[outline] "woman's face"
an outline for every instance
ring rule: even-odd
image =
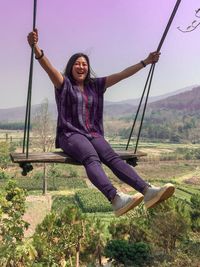
[[[86,60],[85,57],[81,57],[77,58],[72,68],[72,74],[74,79],[77,83],[78,84],[83,84],[86,77],[87,77],[88,71],[88,65]]]

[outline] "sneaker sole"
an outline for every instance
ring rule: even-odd
[[[130,210],[134,208],[140,204],[143,200],[144,196],[140,193],[138,193],[134,195],[134,197],[133,201],[132,201],[122,208],[114,212],[117,217],[118,217],[124,214]]]
[[[162,191],[155,197],[149,201],[145,203],[145,207],[147,208],[151,208],[155,207],[155,206],[171,197],[174,194],[175,188],[172,184],[166,184],[166,186],[163,191]]]

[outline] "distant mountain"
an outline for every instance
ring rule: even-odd
[[[154,110],[162,109],[175,110],[191,112],[195,112],[195,113],[200,111],[200,86],[197,86],[191,90],[183,92],[177,95],[171,96],[166,98],[149,104],[149,108],[153,109]]]
[[[187,87],[168,94],[163,95],[154,97],[150,97],[148,103],[148,109],[169,109],[184,110],[189,112],[194,111],[200,110],[200,86],[190,86],[192,87]],[[105,101],[104,108],[104,113],[105,117],[122,117],[127,116],[133,114],[137,110],[139,99],[132,99],[130,100],[126,100],[119,102],[111,102]],[[0,122],[13,122],[24,121],[25,113],[25,107],[15,107],[17,108],[0,109]],[[52,115],[55,120],[57,115],[56,105],[49,103],[49,110]],[[33,105],[31,111],[33,117],[40,105]]]
[[[147,109],[161,109],[165,108],[172,109],[183,109],[188,110],[189,113],[192,110],[199,110],[200,102],[200,86],[190,86],[192,87],[188,87],[175,91],[175,92],[159,96],[149,98]],[[140,99],[136,99],[134,100],[127,100],[119,102],[113,102],[105,103],[105,107],[104,110],[105,116],[110,117],[121,117],[128,116],[136,112]]]
[[[26,109],[23,105],[23,107],[19,107],[4,109],[0,109],[0,122],[16,122],[20,121],[20,122],[24,121],[25,117]],[[49,104],[49,110],[53,117],[56,118],[57,115],[56,106],[55,104]],[[38,105],[32,105],[31,110],[31,116],[35,116],[34,115],[37,111],[40,106],[40,104],[36,104]]]
[[[181,89],[179,89],[175,91],[173,91],[169,93],[157,96],[150,96],[148,100],[148,103],[150,103],[160,100],[164,99],[171,96],[177,95],[177,94],[192,90],[194,88],[200,86],[198,85],[193,85],[191,86],[185,87]],[[129,99],[120,101],[112,102],[108,102],[106,103],[110,105],[117,104],[126,104],[136,106],[139,104],[140,100],[140,98],[136,98],[138,99]]]

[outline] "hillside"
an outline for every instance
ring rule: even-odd
[[[154,97],[149,97],[147,109],[147,113],[149,109],[149,111],[155,110],[154,111],[165,108],[166,109],[176,109],[182,111],[184,110],[189,112],[192,110],[199,110],[200,102],[199,103],[200,97],[200,86],[192,86],[190,87],[184,88],[171,93],[158,96]],[[135,113],[138,107],[140,100],[141,99],[130,99],[125,101],[117,102],[113,102],[105,103],[104,114],[107,117],[126,117],[131,115]]]
[[[183,92],[177,95],[168,97],[168,98],[157,101],[149,104],[149,108],[154,109],[152,110],[165,109],[176,110],[190,112],[195,112],[193,113],[199,112],[200,108],[200,86],[198,86],[189,91]]]
[[[4,109],[0,109],[0,122],[19,122],[17,121],[23,122],[25,118],[25,114],[26,110],[25,106],[21,107],[19,107]],[[57,111],[56,110],[56,105],[54,104],[49,104],[49,110],[53,117],[54,118],[56,118]],[[38,103],[37,105],[33,105],[31,108],[31,115],[34,116],[34,115],[37,111],[40,106]]]
[[[200,134],[199,130],[200,126],[200,85],[188,91],[183,92],[173,96],[168,97],[164,99],[157,101],[148,104],[144,119],[141,135],[142,138],[150,140],[160,140],[173,142],[178,143],[186,142],[195,143],[200,143]],[[108,136],[120,136],[127,139],[129,136],[135,113],[134,107],[132,107],[132,111],[128,114],[128,106],[124,107],[120,114],[119,105],[116,113],[114,117],[110,112],[111,119],[107,118],[105,122],[105,131]],[[136,131],[134,128],[134,134],[136,134],[138,130],[138,124],[136,124]],[[140,111],[137,121],[138,123],[140,120],[141,112]],[[127,114],[122,113],[126,110]]]
[[[181,90],[176,91],[177,94],[169,94],[161,96],[155,97],[150,97],[149,100],[148,108],[147,112],[152,112],[152,111],[156,112],[160,110],[176,110],[182,112],[186,114],[195,113],[200,110],[200,85],[193,88],[189,87]],[[137,110],[139,99],[134,99],[118,102],[109,102],[105,101],[104,108],[104,112],[105,118],[109,118],[114,117],[112,118],[126,117],[131,116]],[[25,107],[15,107],[17,108],[0,109],[0,122],[13,122],[24,121],[25,113]],[[49,110],[55,120],[57,116],[57,112],[55,103],[49,103]],[[33,117],[37,110],[40,105],[33,105],[31,113]]]

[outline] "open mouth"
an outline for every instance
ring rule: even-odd
[[[76,73],[79,75],[81,75],[85,73],[81,71]]]

